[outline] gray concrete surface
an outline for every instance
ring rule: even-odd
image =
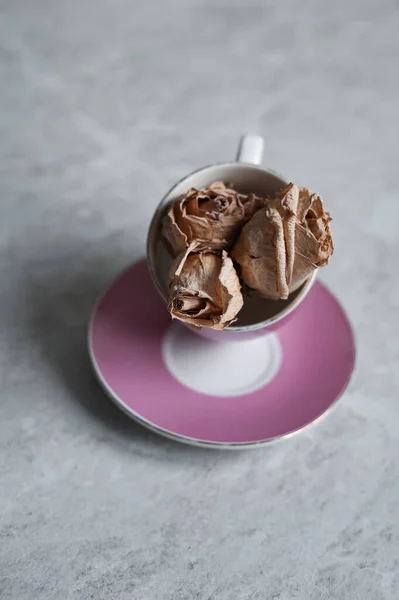
[[[399,351],[398,278],[399,232],[398,164],[399,149],[398,6],[391,0],[320,2],[316,0],[141,2],[134,0],[0,0],[0,294],[1,309],[0,506],[0,596],[2,600],[133,600],[255,600],[388,600],[399,598],[398,370]],[[247,130],[266,136],[267,164],[321,193],[333,213],[336,257],[322,276],[344,304],[356,329],[359,361],[351,385],[334,414],[298,437],[261,451],[229,454],[196,450],[158,439],[130,422],[102,396],[92,379],[85,348],[85,331],[90,309],[99,291],[126,265],[143,254],[146,228],[156,204],[171,182],[201,164],[233,157],[238,135]]]

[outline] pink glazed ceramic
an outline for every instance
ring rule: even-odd
[[[239,148],[236,161],[212,165],[200,169],[192,173],[173,186],[160,203],[150,225],[147,241],[147,259],[150,273],[157,289],[166,302],[168,293],[167,268],[164,260],[165,248],[160,250],[160,227],[162,218],[165,213],[166,206],[177,199],[192,187],[199,188],[205,187],[216,181],[222,181],[231,183],[235,189],[245,192],[253,192],[262,197],[267,193],[272,195],[289,183],[273,171],[259,166],[262,160],[263,152],[263,139],[258,136],[251,136],[247,135],[242,138]],[[249,306],[247,299],[236,323],[221,331],[213,330],[209,328],[189,328],[195,333],[203,337],[217,341],[247,340],[253,339],[277,330],[291,317],[294,310],[299,306],[310,290],[316,278],[316,270],[311,277],[295,292],[285,301],[251,301]],[[244,313],[250,314],[251,324],[241,325]],[[271,306],[273,313],[269,315]]]
[[[209,448],[232,449],[256,448],[274,440],[281,440],[317,421],[333,407],[347,385],[354,365],[355,349],[351,327],[340,305],[325,287],[316,283],[291,320],[282,325],[278,333],[245,342],[216,344],[191,333],[189,329],[171,321],[162,300],[155,291],[145,261],[133,265],[115,279],[101,297],[93,311],[88,338],[89,352],[96,377],[105,393],[130,417],[154,432],[180,442]],[[216,388],[210,372],[201,368],[209,357],[211,362],[218,358],[225,366],[222,385]],[[270,365],[269,341],[273,339],[280,351],[280,362]],[[263,374],[270,372],[271,367],[273,372],[266,385],[262,385]],[[250,360],[245,364],[234,360],[244,355]],[[187,376],[194,371],[201,376],[195,380]]]

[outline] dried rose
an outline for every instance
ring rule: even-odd
[[[171,206],[163,219],[162,228],[163,234],[176,256],[182,252],[194,241],[198,242],[200,248],[221,249],[229,249],[233,244],[242,226],[266,201],[252,194],[248,195],[240,194],[234,190],[225,186],[223,182],[215,182],[207,188],[198,190],[193,188]]]
[[[183,255],[176,260],[176,267],[169,288],[168,308],[173,318],[198,327],[208,327],[221,330],[236,320],[236,316],[243,305],[240,283],[232,261],[225,251],[215,253],[208,251],[197,252],[198,248],[197,243],[192,243]]]
[[[331,219],[329,213],[325,211],[320,197],[305,188],[298,188],[295,184],[290,184],[280,191],[274,199],[270,200],[266,208],[259,210],[243,228],[231,254],[233,259],[241,266],[241,278],[249,287],[254,289],[265,298],[276,299],[285,299],[292,292],[299,288],[315,269],[326,265],[333,252],[333,246],[329,223]]]

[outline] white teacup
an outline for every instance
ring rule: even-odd
[[[290,183],[270,169],[264,169],[260,166],[263,156],[263,139],[259,136],[246,135],[242,138],[238,151],[236,161],[216,164],[198,169],[175,184],[161,201],[151,222],[147,240],[147,258],[149,269],[155,285],[163,298],[167,301],[168,291],[169,268],[172,260],[162,239],[161,232],[161,221],[169,204],[176,200],[191,188],[204,188],[217,181],[222,181],[233,185],[234,189],[244,193],[254,193],[262,197],[273,194]],[[265,300],[255,294],[244,297],[244,305],[239,314],[236,322],[223,330],[190,327],[190,331],[209,339],[227,341],[252,339],[276,331],[291,317],[293,312],[303,300],[311,288],[316,276],[316,269],[305,283],[285,300]]]

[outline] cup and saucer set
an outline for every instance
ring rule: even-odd
[[[242,137],[236,160],[204,167],[192,173],[173,186],[160,203],[153,217],[148,234],[147,258],[132,265],[115,279],[96,302],[89,325],[88,348],[95,375],[103,390],[128,416],[154,432],[176,441],[207,448],[238,449],[254,448],[291,436],[318,420],[330,411],[347,387],[355,363],[355,344],[352,329],[344,310],[336,298],[317,278],[317,268],[301,287],[284,300],[264,300],[259,297],[246,301],[237,321],[224,329],[194,328],[172,319],[167,309],[168,282],[165,278],[170,260],[160,232],[162,218],[168,206],[192,188],[203,189],[217,181],[229,182],[235,188],[258,192],[284,188],[288,182],[271,170],[262,168],[263,140],[260,136]]]

